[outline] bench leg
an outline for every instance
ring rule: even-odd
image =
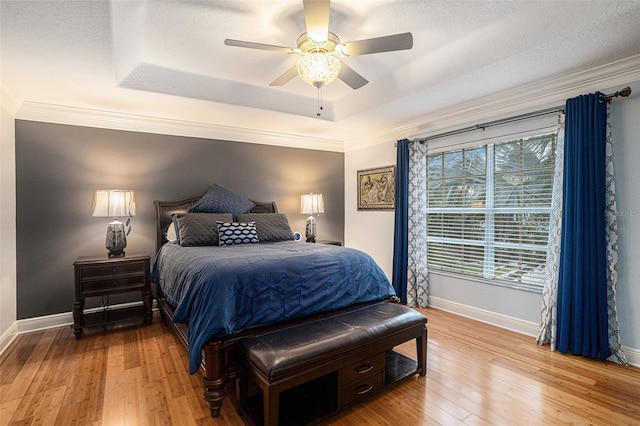
[[[421,336],[416,338],[417,356],[418,368],[420,376],[425,376],[427,368],[427,330],[426,325]]]
[[[265,388],[267,389],[263,389],[263,403],[264,425],[267,426],[278,426],[279,408],[279,400],[280,394],[279,390],[274,390],[272,391],[270,387]]]

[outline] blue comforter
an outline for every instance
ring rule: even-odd
[[[254,326],[268,324],[325,311],[342,308],[354,304],[382,300],[396,294],[385,274],[370,256],[358,250],[335,246],[288,241],[273,243],[249,244],[230,246],[183,247],[177,244],[165,244],[156,257],[150,280],[160,285],[166,297],[176,308],[173,321],[188,324],[189,368],[191,375],[198,370],[201,360],[201,349],[210,338],[221,338]]]

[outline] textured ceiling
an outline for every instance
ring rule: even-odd
[[[347,58],[343,61],[369,80],[369,84],[355,91],[339,80],[322,90],[324,109],[321,118],[316,117],[317,90],[296,78],[283,87],[269,87],[269,83],[296,63],[295,58],[287,54],[225,46],[222,41],[227,38],[294,47],[298,36],[305,31],[302,0],[216,1],[195,0],[133,1],[0,1],[1,79],[23,101],[224,126],[289,135],[292,139],[310,137],[347,141],[401,126],[438,111],[537,82],[579,72],[640,54],[640,1],[434,1],[332,0],[329,29],[345,42],[410,31],[414,38],[414,49]]]

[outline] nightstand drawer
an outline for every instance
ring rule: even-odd
[[[351,383],[376,374],[379,372],[384,371],[385,361],[385,353],[381,353],[368,358],[367,358],[340,369],[340,382],[342,387]]]
[[[145,273],[145,262],[141,261],[130,261],[94,266],[88,266],[84,265],[79,267],[79,278],[82,280],[89,278],[122,275],[134,273]]]
[[[96,279],[90,280],[84,280],[82,283],[82,296],[89,297],[97,293],[101,293],[106,292],[110,293],[119,292],[125,292],[138,290],[142,290],[146,285],[146,279],[144,274],[137,274],[128,276]]]

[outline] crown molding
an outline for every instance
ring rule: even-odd
[[[476,123],[482,121],[522,113],[552,106],[563,105],[566,99],[587,92],[601,91],[640,80],[640,54],[611,63],[568,75],[540,81],[496,94],[478,99],[425,115],[377,135],[369,135],[365,138],[345,142],[345,151],[351,151],[404,138],[426,137]]]
[[[85,108],[26,101],[22,105],[17,112],[15,119],[79,126],[148,133],[222,140],[296,148],[340,152],[344,152],[344,145],[343,141],[267,131],[197,122],[129,114]]]
[[[5,80],[0,78],[0,104],[1,108],[10,114],[14,119],[20,107],[22,102],[16,94]]]
[[[297,148],[339,152],[353,151],[404,138],[425,137],[482,121],[551,106],[563,104],[566,99],[585,92],[603,90],[640,80],[640,54],[611,63],[565,76],[544,80],[481,98],[431,113],[376,134],[368,134],[361,138],[345,141],[229,126],[114,112],[101,110],[27,101],[21,102],[5,81],[2,81],[2,106],[17,119],[119,130],[223,140]]]

